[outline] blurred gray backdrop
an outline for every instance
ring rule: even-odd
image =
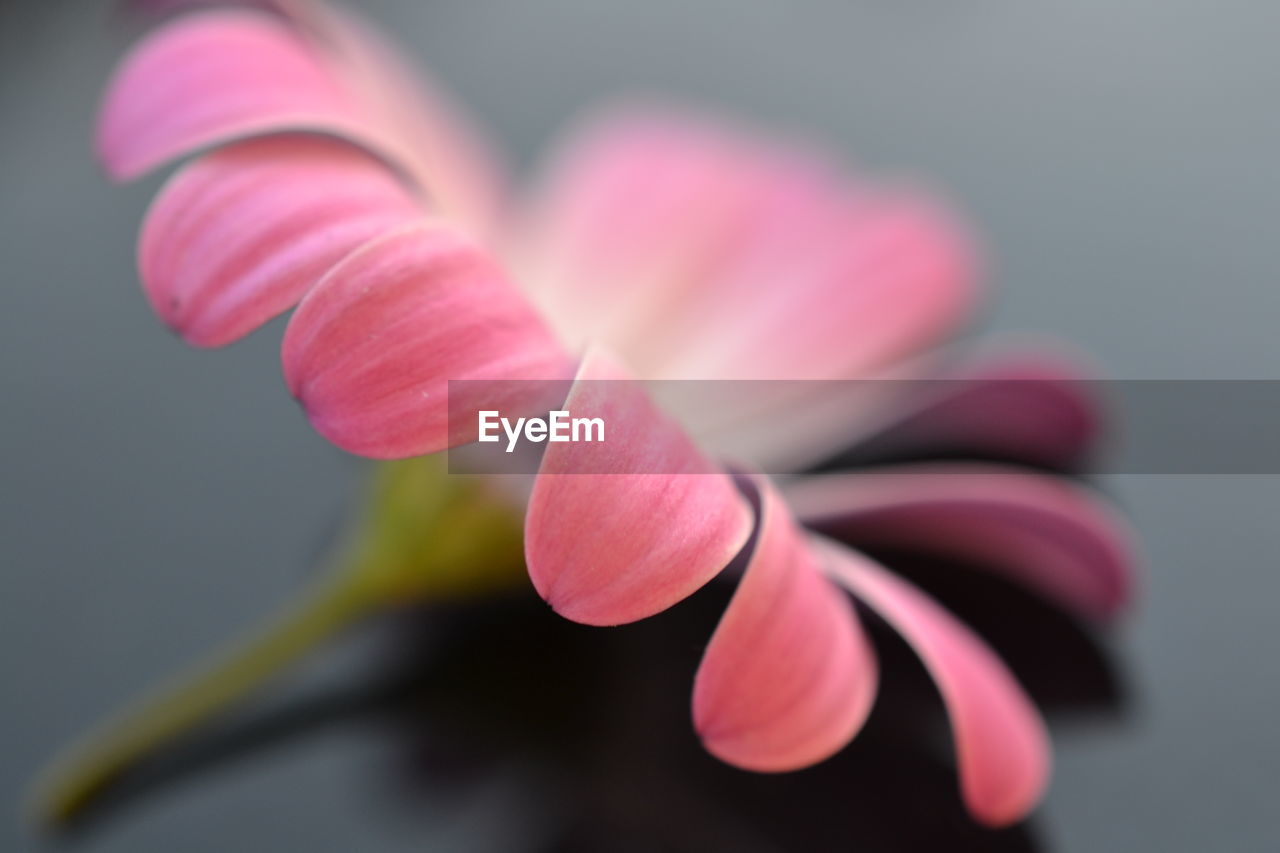
[[[668,93],[823,137],[866,166],[919,174],[947,190],[985,234],[998,288],[989,327],[1053,332],[1079,344],[1118,378],[1275,378],[1280,372],[1280,238],[1280,5],[1262,0],[457,0],[368,0],[355,4],[396,33],[480,117],[520,167],[526,167],[566,119],[601,97],[628,91]],[[106,3],[6,2],[0,7],[0,721],[0,803],[14,816],[24,784],[56,747],[125,700],[270,611],[306,578],[322,526],[336,517],[364,469],[313,435],[283,389],[276,360],[279,324],[222,353],[188,351],[154,321],[137,287],[131,254],[137,224],[156,182],[114,189],[98,174],[88,146],[98,89],[132,33],[109,19]],[[1129,476],[1111,482],[1147,542],[1147,595],[1114,644],[1133,699],[1122,723],[1055,727],[1059,765],[1037,829],[1044,848],[1067,851],[1280,850],[1280,743],[1274,723],[1280,680],[1274,610],[1280,594],[1280,478]],[[362,729],[334,731],[144,804],[81,842],[83,851],[419,850],[421,826],[430,826],[436,849],[491,849],[465,840],[480,816],[448,807],[395,810],[367,783],[383,744]],[[39,844],[16,817],[0,825],[0,849],[34,850]],[[227,846],[218,831],[230,822],[262,847]]]

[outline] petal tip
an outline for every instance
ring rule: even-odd
[[[1051,761],[1051,748],[1041,726],[1042,742],[1035,750],[1041,758],[1039,763],[1021,778],[1005,780],[998,791],[962,791],[966,808],[974,819],[986,826],[993,828],[1002,828],[1014,825],[1026,819],[1040,803],[1048,787]]]

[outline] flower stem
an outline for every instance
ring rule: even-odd
[[[113,782],[143,759],[246,696],[323,642],[376,609],[376,600],[357,572],[334,572],[252,636],[192,675],[171,684],[90,736],[55,765],[39,787],[35,800],[37,816],[49,824],[66,824]]]

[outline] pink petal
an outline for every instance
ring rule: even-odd
[[[111,175],[121,179],[136,177],[172,158],[248,135],[304,130],[344,137],[387,159],[414,179],[438,207],[479,235],[491,235],[497,220],[502,182],[487,147],[461,111],[408,65],[390,43],[356,16],[309,0],[276,0],[259,4],[263,10],[216,11],[190,15],[161,27],[132,51],[113,79],[103,106],[99,127],[99,151]],[[186,0],[169,5],[179,8],[203,5]]]
[[[688,596],[722,570],[745,543],[751,528],[751,513],[731,479],[705,458],[683,431],[656,408],[641,387],[605,358],[591,355],[585,362],[563,408],[576,417],[602,417],[607,427],[605,441],[548,444],[532,493],[526,521],[526,556],[530,577],[539,592],[559,614],[575,621],[599,625],[620,624],[651,616]]]
[[[318,431],[347,451],[377,458],[399,458],[434,452],[469,439],[468,434],[450,434],[448,380],[515,380],[564,378],[568,359],[522,295],[486,255],[446,226],[424,224],[406,228],[364,246],[335,267],[300,303],[286,330],[282,353],[285,379]],[[540,383],[496,382],[478,384],[492,391],[490,398],[469,403],[502,410],[522,404],[522,387]]]
[[[694,121],[624,113],[589,122],[560,147],[524,220],[526,262],[552,316],[557,316],[565,337],[570,341],[603,340],[617,348],[636,324],[636,317],[652,318],[672,296],[698,284],[701,276],[713,272],[724,245],[745,215],[747,187],[741,185],[735,152],[717,129]]]
[[[242,136],[287,130],[313,130],[366,140],[379,133],[349,91],[325,65],[318,50],[284,20],[248,10],[218,10],[189,15],[163,25],[142,42],[125,59],[110,82],[99,119],[97,143],[99,154],[109,173],[117,179],[133,179],[172,158]]]
[[[568,146],[533,208],[528,266],[544,284],[542,297],[562,322],[570,339],[595,336],[612,346],[644,378],[812,379],[860,376],[937,341],[965,316],[973,300],[972,252],[953,218],[923,193],[853,183],[824,157],[792,143],[758,143],[734,129],[674,116],[641,112],[597,121]]]
[[[724,457],[745,460],[770,473],[799,472],[843,451],[860,449],[874,458],[913,458],[940,451],[957,456],[985,456],[1061,470],[1074,470],[1086,465],[1104,433],[1104,411],[1091,375],[1080,366],[1086,360],[1038,340],[949,364],[941,351],[895,364],[865,380],[800,383],[725,383],[756,402],[756,408],[710,400],[707,383],[688,383],[690,401],[672,400],[669,404],[686,415],[700,402],[707,411],[733,412],[735,419],[698,430],[696,435]],[[786,418],[787,430],[778,430],[779,418]],[[773,384],[787,386],[771,394]]]
[[[957,222],[939,204],[921,193],[865,188],[843,208],[813,207],[803,199],[799,210],[793,200],[768,200],[764,206],[771,214],[740,247],[718,277],[690,298],[656,364],[660,375],[682,378],[775,379],[863,378],[939,343],[958,328],[974,303],[974,262]]]
[[[1050,764],[1050,746],[1041,718],[1017,682],[991,650],[976,635],[920,591],[861,556],[837,544],[820,541],[828,574],[884,617],[908,641],[925,664],[938,687],[950,716],[963,798],[969,811],[981,822],[998,827],[1020,820],[1034,807],[1047,783]]]
[[[1110,617],[1132,598],[1136,562],[1128,530],[1119,517],[1088,491],[1058,478],[998,466],[935,464],[812,477],[793,483],[787,491],[789,501],[805,524],[817,526],[853,545],[906,547],[953,557],[1002,571],[1075,611],[1091,617]]]
[[[881,435],[870,437],[903,454],[936,450],[992,455],[1025,463],[1066,469],[1081,465],[1096,448],[1103,433],[1103,409],[1087,374],[1073,361],[1046,350],[1021,349],[987,356],[959,367],[935,381],[908,385],[906,390],[915,398],[906,400],[881,425]]]
[[[157,314],[190,344],[219,347],[243,336],[292,306],[339,260],[364,242],[423,215],[421,205],[383,164],[346,143],[321,137],[281,136],[233,144],[193,162],[172,178],[151,206],[140,237],[139,262],[144,287]]]
[[[774,490],[764,480],[753,481],[761,502],[756,540],[740,584],[708,647],[696,677],[692,699],[695,726],[708,750],[725,761],[748,770],[771,772],[798,769],[825,759],[846,745],[863,725],[875,694],[877,678],[876,662],[847,597],[822,576],[813,553]]]
[[[746,462],[773,475],[798,474],[839,454],[879,431],[901,405],[901,400],[915,386],[919,375],[933,367],[927,358],[914,358],[859,380],[676,382],[662,384],[673,388],[671,406],[700,427],[695,434],[722,457]]]

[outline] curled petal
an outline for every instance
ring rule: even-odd
[[[787,490],[789,501],[803,521],[856,546],[894,546],[928,551],[999,570],[1077,612],[1090,617],[1107,617],[1121,609],[1132,598],[1136,560],[1127,527],[1117,515],[1086,490],[1057,478],[998,466],[937,464],[811,477],[795,483]]]
[[[150,208],[140,237],[139,260],[142,281],[156,313],[188,342],[200,346],[221,346],[241,337],[292,306],[330,268],[360,244],[423,215],[420,204],[382,163],[355,147],[336,140],[307,136],[279,136],[233,144],[195,161],[171,178]]]
[[[772,488],[761,479],[751,484],[760,501],[756,538],[740,584],[710,642],[696,676],[693,697],[694,725],[708,750],[727,762],[746,769],[769,772],[799,769],[825,759],[849,742],[864,722],[876,692],[877,673],[875,660],[848,598],[822,575],[812,550]]]
[[[199,148],[245,136],[287,130],[309,130],[337,134],[363,140],[377,137],[379,132],[342,82],[326,67],[316,47],[284,20],[249,10],[219,10],[186,15],[160,27],[133,50],[117,70],[108,87],[99,118],[97,144],[99,156],[114,179],[132,179],[173,158],[190,153]]]
[[[532,493],[526,523],[526,558],[533,585],[558,613],[574,621],[598,625],[622,624],[650,616],[685,598],[722,570],[742,547],[751,530],[751,513],[731,479],[706,459],[679,426],[659,411],[640,387],[604,357],[594,354],[585,361],[563,407],[575,416],[601,417],[608,428],[604,441],[548,444]]]
[[[830,576],[883,616],[903,636],[921,658],[938,687],[948,711],[956,750],[962,796],[970,812],[980,821],[997,827],[1022,819],[1037,803],[1046,785],[1050,766],[1050,748],[1042,719],[1010,672],[977,636],[919,590],[865,558],[837,544],[818,540]]]
[[[412,178],[435,205],[478,236],[491,235],[496,228],[502,183],[489,148],[458,107],[399,56],[399,51],[359,17],[316,0],[260,0],[256,9],[222,10],[189,15],[161,27],[132,51],[111,81],[99,121],[98,148],[109,173],[120,180],[135,177],[175,157],[238,138],[293,130],[337,135],[369,149]],[[206,5],[192,0],[162,4],[176,9]]]
[[[468,439],[450,432],[448,380],[514,380],[481,384],[496,393],[519,395],[523,379],[563,379],[569,361],[538,316],[502,272],[486,255],[445,225],[422,224],[408,227],[367,244],[339,264],[303,299],[287,327],[281,356],[286,380],[316,429],[336,444],[353,453],[378,458],[401,458],[434,452]],[[484,405],[499,409],[524,402],[488,398]]]

